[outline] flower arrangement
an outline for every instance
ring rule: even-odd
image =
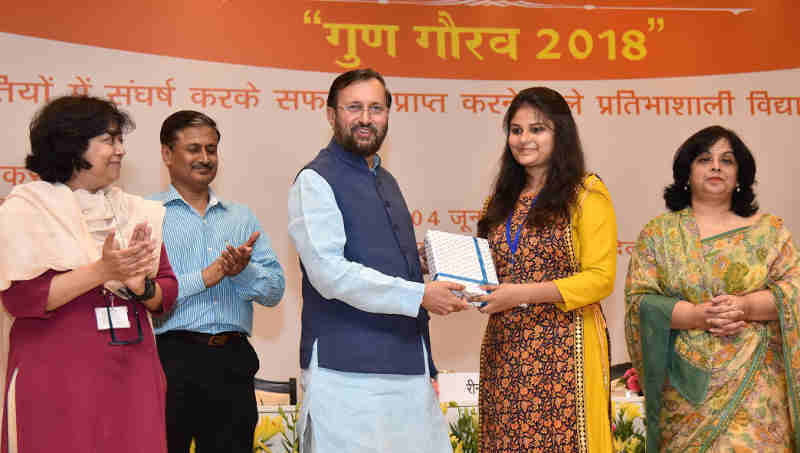
[[[279,408],[279,416],[275,416],[271,417],[267,416],[262,417],[258,423],[254,431],[253,453],[273,453],[267,444],[270,439],[279,433],[284,437],[281,441],[286,452],[298,453],[300,444],[295,440],[294,444],[287,446],[287,426],[290,431],[290,435],[295,435],[296,416],[296,412],[289,417]],[[190,446],[189,453],[196,453],[196,448],[195,440],[193,437]]]
[[[263,416],[257,425],[254,432],[254,438],[253,453],[272,453],[270,449],[267,445],[268,440],[279,433],[285,433],[286,429],[284,425],[284,419],[280,416],[275,416],[273,417]]]
[[[635,393],[642,397],[642,389],[639,380],[638,372],[632,367],[626,371],[622,377],[625,381],[625,387],[629,390]]]
[[[297,431],[297,420],[300,409],[300,404],[298,404],[295,409],[295,410],[290,413],[285,412],[281,407],[278,407],[278,411],[281,418],[286,425],[286,429],[280,432],[282,436],[281,443],[285,452],[298,453],[300,445],[299,434]]]
[[[634,420],[642,417],[641,409],[639,404],[631,402],[627,403],[623,403],[618,406],[612,400],[612,415],[613,448],[615,453],[644,453],[645,449],[645,438],[644,434],[634,427]]]
[[[627,402],[618,405],[612,400],[612,412],[613,452],[618,453],[645,453],[645,434],[634,425],[634,420],[641,419],[642,425],[646,422],[642,416],[641,404],[634,402]],[[629,396],[632,394],[642,396],[642,390],[638,374],[635,368],[630,368],[619,378],[612,381],[612,387],[624,386]]]
[[[457,408],[458,414],[456,421],[449,424],[450,432],[450,440],[454,453],[477,453],[478,449],[480,429],[479,428],[479,418],[476,409],[472,408],[464,409],[458,407],[456,403],[452,401],[448,403],[440,403],[444,415],[451,406]]]

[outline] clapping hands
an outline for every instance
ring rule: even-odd
[[[223,251],[218,259],[225,275],[230,276],[238,275],[249,263],[253,250],[254,245],[261,233],[256,230],[245,243],[237,247],[227,245],[225,250]]]
[[[255,231],[243,245],[235,247],[227,245],[218,258],[209,266],[202,271],[202,277],[206,287],[211,287],[217,284],[226,276],[235,276],[242,272],[249,263],[251,258],[254,246],[260,236],[260,232]]]
[[[158,257],[155,253],[156,246],[155,241],[151,238],[152,228],[145,222],[135,225],[128,247],[121,249],[117,240],[115,232],[110,233],[106,238],[102,249],[101,268],[106,275],[105,281],[114,280],[120,281],[137,294],[144,291],[145,276],[152,271],[157,261]]]

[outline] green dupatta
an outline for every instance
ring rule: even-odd
[[[680,212],[664,214],[649,222],[641,233],[631,258],[626,284],[626,338],[633,365],[638,370],[646,397],[647,441],[649,451],[659,451],[662,437],[661,415],[666,378],[674,390],[689,404],[697,408],[712,402],[713,409],[698,409],[699,427],[686,442],[694,451],[705,452],[730,424],[739,405],[765,360],[768,340],[772,332],[780,332],[788,402],[796,453],[800,451],[800,335],[800,290],[800,257],[781,219],[765,214],[751,226],[730,231],[701,241],[692,211],[688,208]],[[721,294],[744,294],[768,288],[774,297],[781,319],[772,323],[751,323],[751,328],[729,345],[701,330],[678,331],[670,329],[672,309],[679,300],[699,303]],[[713,401],[707,401],[712,380],[712,369],[721,354],[734,354],[740,361],[730,361],[732,370],[717,374],[730,381],[723,388],[732,390],[722,400],[717,389]]]

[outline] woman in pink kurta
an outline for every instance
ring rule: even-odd
[[[2,453],[57,452],[166,453],[165,406],[166,383],[157,355],[149,314],[171,310],[177,295],[177,282],[160,239],[163,206],[125,193],[110,184],[118,179],[123,155],[121,135],[132,127],[131,119],[106,100],[82,96],[66,96],[50,102],[34,117],[30,132],[32,153],[26,157],[26,167],[39,174],[42,180],[16,186],[0,209],[0,294],[3,306],[13,319],[9,337],[3,418]]]

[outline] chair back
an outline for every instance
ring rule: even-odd
[[[259,404],[282,404],[297,405],[297,382],[296,378],[291,378],[286,381],[274,381],[254,378],[254,386]]]

